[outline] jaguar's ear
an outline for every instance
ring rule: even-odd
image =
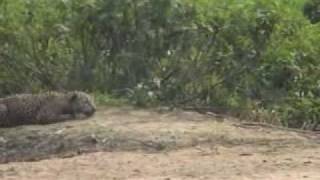
[[[77,100],[78,96],[76,93],[73,93],[71,96],[70,101],[73,102],[76,100]]]

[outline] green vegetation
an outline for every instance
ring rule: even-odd
[[[258,112],[274,116],[284,125],[298,128],[303,127],[312,129],[320,120],[320,49],[319,2],[315,0],[280,0],[276,1],[260,0],[109,0],[0,0],[0,95],[24,92],[36,92],[46,90],[79,89],[100,93],[98,100],[107,101],[101,94],[108,94],[114,97],[126,98],[137,105],[156,104],[160,103],[179,105],[214,106]]]

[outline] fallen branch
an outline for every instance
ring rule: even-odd
[[[255,122],[242,122],[244,123],[237,124],[233,124],[234,126],[239,127],[245,128],[250,127],[260,127],[273,129],[289,131],[294,132],[306,134],[310,134],[315,135],[319,134],[320,132],[307,131],[307,130],[296,129],[283,127],[278,126],[270,124]]]

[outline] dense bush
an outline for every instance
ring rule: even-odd
[[[304,15],[308,17],[308,18],[312,23],[316,23],[320,21],[320,1],[318,0],[308,0],[305,4],[303,9]]]
[[[295,127],[309,127],[317,123],[319,115],[320,76],[319,69],[320,29],[316,23],[317,17],[315,2],[300,0],[259,1],[249,0],[160,0],[45,0],[41,1],[31,0],[1,0],[0,5],[0,63],[0,91],[1,95],[20,92],[34,92],[51,89],[59,90],[68,89],[79,89],[125,97],[140,105],[152,103],[168,103],[176,105],[187,104],[201,106],[221,106],[244,110],[258,109],[271,114],[276,114],[284,125]]]

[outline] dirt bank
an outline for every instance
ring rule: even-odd
[[[291,131],[256,126],[248,128],[239,126],[240,122],[231,118],[222,118],[185,111],[161,112],[154,110],[144,110],[125,107],[121,108],[101,108],[93,118],[86,120],[68,122],[43,126],[24,126],[7,129],[0,129],[0,179],[64,179],[68,180],[77,179],[196,179],[305,179],[320,179],[320,137],[314,134],[299,133]]]

